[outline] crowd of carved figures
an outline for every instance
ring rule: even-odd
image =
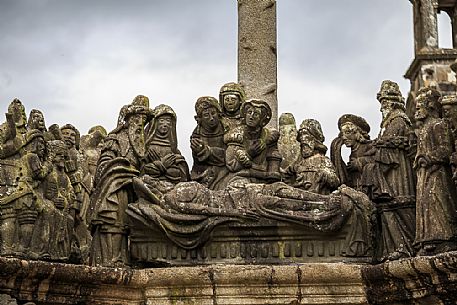
[[[196,126],[190,137],[193,161],[191,170],[178,148],[176,129],[177,116],[172,108],[166,105],[150,106],[148,98],[140,95],[120,110],[116,128],[108,134],[102,126],[95,126],[84,136],[71,124],[46,126],[43,113],[33,108],[27,118],[24,105],[17,98],[11,102],[0,130],[0,251],[3,256],[109,266],[121,266],[129,263],[129,247],[130,217],[162,228],[170,239],[182,248],[191,248],[205,243],[210,237],[211,229],[219,224],[236,220],[254,223],[261,218],[303,225],[304,230],[337,231],[347,219],[352,217],[353,229],[345,254],[356,257],[372,253],[374,263],[419,255],[430,255],[456,249],[457,211],[457,96],[443,96],[434,88],[423,88],[416,94],[416,113],[412,119],[405,114],[405,102],[397,84],[391,81],[383,81],[377,95],[382,115],[379,135],[372,141],[369,135],[371,128],[366,120],[354,114],[344,114],[338,120],[339,135],[331,142],[330,158],[326,156],[325,138],[319,121],[305,118],[298,127],[291,113],[281,114],[278,131],[266,127],[272,115],[269,105],[260,99],[246,99],[243,88],[235,82],[221,86],[219,98],[204,96],[197,99],[195,106]],[[342,145],[351,149],[348,161],[343,161]]]

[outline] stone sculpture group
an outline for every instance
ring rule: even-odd
[[[405,112],[405,103],[397,83],[384,81],[377,96],[382,112],[381,132],[375,140],[369,139],[370,126],[366,120],[354,114],[345,114],[338,119],[340,134],[332,141],[329,159],[320,123],[313,119],[304,119],[298,129],[292,114],[283,114],[279,120],[279,132],[266,127],[272,116],[270,106],[261,99],[247,98],[241,85],[229,82],[221,87],[219,99],[209,96],[199,97],[195,104],[196,126],[190,137],[193,165],[191,170],[178,148],[176,132],[176,114],[170,106],[159,105],[151,110],[148,98],[140,95],[120,110],[116,128],[108,134],[102,126],[95,126],[83,137],[72,124],[46,126],[43,114],[38,110],[32,109],[27,122],[25,108],[17,98],[11,102],[0,130],[0,256],[116,267],[169,261],[180,256],[174,250],[196,251],[181,257],[195,263],[203,263],[209,256],[204,247],[213,241],[214,232],[228,225],[227,236],[237,235],[230,228],[240,228],[247,234],[260,226],[277,228],[276,235],[281,240],[281,228],[290,228],[305,235],[326,236],[322,242],[331,242],[331,236],[343,235],[339,248],[318,256],[332,255],[343,258],[379,262],[420,255],[431,255],[456,249],[457,193],[457,96],[443,96],[433,87],[422,88],[417,95],[415,117],[410,119]],[[253,242],[262,246],[249,248],[253,257],[269,258],[275,246],[256,233],[251,233]],[[220,258],[248,258],[246,253],[232,246],[227,254],[221,249]],[[349,162],[343,160],[341,150],[343,145],[350,148]],[[156,242],[166,249],[161,257],[150,244]],[[302,244],[295,244],[295,257],[302,251]]]

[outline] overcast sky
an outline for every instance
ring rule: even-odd
[[[8,103],[17,96],[24,104],[28,113],[33,107],[44,111],[46,125],[72,123],[84,134],[92,126],[101,124],[111,131],[115,126],[119,109],[139,94],[148,96],[152,107],[164,103],[173,107],[178,115],[179,147],[190,163],[189,137],[194,127],[194,103],[199,96],[210,95],[217,97],[221,85],[237,79],[237,6],[235,0],[118,0],[77,1],[63,0],[0,0],[0,112],[6,112]],[[402,77],[413,58],[412,9],[409,0],[277,0],[278,48],[278,96],[280,112],[293,112],[299,125],[304,118],[314,118],[321,121],[328,145],[337,134],[336,120],[344,113],[353,113],[366,117],[372,127],[371,137],[376,137],[379,130],[380,114],[376,94],[383,79],[390,79],[399,83],[405,97],[409,91],[409,82]],[[440,15],[441,46],[450,46],[450,37],[447,16]]]

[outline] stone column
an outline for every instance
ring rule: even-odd
[[[238,82],[243,85],[248,98],[259,98],[265,100],[271,107],[273,114],[270,122],[269,127],[277,128],[278,115],[277,98],[277,73],[276,4],[276,0],[238,0]]]
[[[437,13],[437,9],[438,5],[437,0],[420,0],[420,9],[422,29],[422,39],[423,44],[421,48],[433,49],[438,48],[438,36]]]

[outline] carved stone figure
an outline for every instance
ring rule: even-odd
[[[91,221],[91,228],[93,237],[90,256],[90,264],[95,265],[114,266],[128,264],[128,247],[127,234],[128,228],[125,211],[129,202],[133,202],[134,196],[132,185],[132,178],[138,176],[142,165],[142,161],[145,157],[145,145],[144,126],[149,120],[153,112],[147,107],[136,105],[130,105],[123,110],[120,123],[106,138],[103,145],[95,176],[95,183],[96,187],[91,198],[91,206],[88,217]]]
[[[197,181],[211,189],[221,189],[225,187],[223,179],[227,176],[228,171],[225,165],[225,156],[226,146],[224,142],[224,128],[221,121],[221,109],[217,100],[212,97],[206,96],[198,98],[195,106],[197,126],[194,130],[190,138],[193,158],[193,165],[191,173],[192,180]]]
[[[358,190],[362,190],[361,178],[364,166],[372,161],[373,153],[369,132],[370,132],[370,127],[366,120],[361,117],[351,114],[345,114],[338,119],[338,127],[340,131],[339,136],[332,141],[331,148],[331,158],[341,183],[345,184]],[[343,144],[351,149],[349,160],[347,164],[343,161],[341,153],[341,148]]]
[[[419,249],[419,255],[432,255],[437,253],[456,249],[457,228],[455,224],[457,220],[457,194],[451,178],[451,170],[449,164],[449,158],[453,150],[453,142],[452,131],[447,121],[439,118],[441,110],[438,100],[441,94],[435,89],[431,88],[421,88],[416,99],[416,111],[415,116],[418,126],[418,133],[417,152],[414,165],[417,169],[416,231],[415,243]]]
[[[184,181],[190,180],[190,176],[188,166],[184,158],[181,154],[177,147],[176,122],[176,115],[171,107],[161,104],[152,111],[153,119],[146,143],[146,154],[144,159],[145,163],[141,172],[151,178],[161,180],[166,184],[168,183],[175,184]]]
[[[6,117],[6,122],[0,125],[0,159],[11,158],[16,159],[20,157],[19,155],[19,151],[24,144],[24,136],[27,131],[26,125],[27,121],[25,110],[25,108],[20,100],[15,99],[10,103]]]
[[[262,100],[252,99],[245,102],[241,108],[241,112],[244,123],[225,134],[224,141],[227,145],[226,158],[226,166],[233,174],[238,179],[242,179],[246,182],[267,183],[281,180],[279,170],[281,159],[277,146],[277,142],[279,137],[279,132],[275,130],[271,130],[265,127],[271,118],[271,110],[268,104]]]
[[[453,149],[451,157],[450,162],[452,169],[454,183],[457,184],[457,125],[457,95],[449,95],[441,98],[440,102],[442,106],[442,114],[443,118],[447,120],[453,137],[453,141],[452,145]]]
[[[282,157],[281,165],[281,169],[285,169],[299,159],[300,155],[300,145],[297,139],[297,131],[296,122],[294,117],[292,113],[282,113],[279,119],[279,132],[280,134],[278,142],[278,148],[279,152]]]
[[[222,121],[225,128],[225,132],[227,132],[242,124],[242,115],[240,111],[241,107],[245,100],[246,96],[243,88],[239,84],[232,82],[225,84],[221,87],[219,97],[219,102],[221,107],[222,115]]]
[[[288,183],[295,187],[315,193],[322,194],[329,194],[338,187],[340,183],[334,167],[329,158],[325,156],[327,148],[323,143],[325,139],[319,121],[312,119],[306,119],[301,123],[297,138],[300,144],[301,150],[301,157],[294,163],[285,170]]]
[[[1,254],[8,256],[30,257],[30,245],[35,223],[43,204],[37,192],[41,182],[48,174],[51,170],[52,166],[52,160],[45,160],[45,143],[43,135],[40,131],[35,129],[29,131],[25,137],[25,142],[22,150],[23,156],[15,162],[16,171],[9,174],[15,174],[15,180],[18,183],[0,198],[1,225],[0,229],[1,237]]]
[[[397,83],[387,80],[382,82],[377,98],[381,105],[382,118],[380,134],[374,143],[376,150],[371,164],[367,164],[362,176],[362,183],[371,198],[377,205],[381,235],[379,241],[377,258],[381,260],[412,256],[414,252],[412,244],[414,239],[415,221],[415,177],[412,167],[409,142],[413,132],[410,121],[405,112],[404,100]]]

